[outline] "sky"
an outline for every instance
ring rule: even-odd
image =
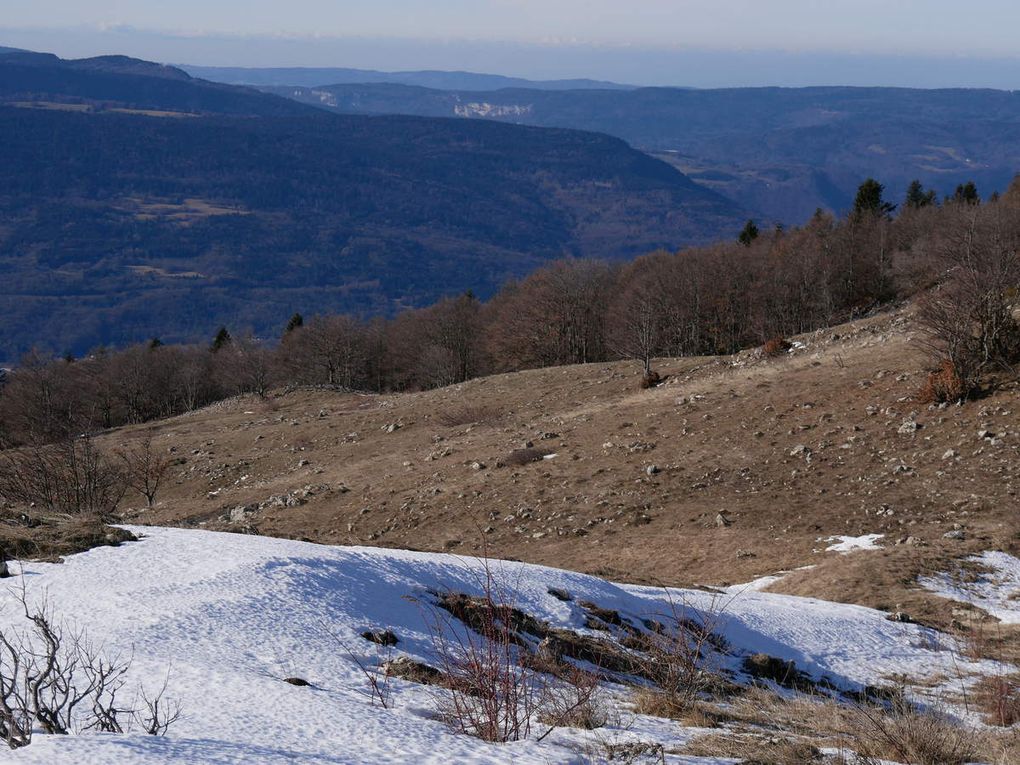
[[[0,0],[0,44],[46,50],[68,57],[120,52],[165,62],[218,65],[273,66],[342,66],[383,69],[468,69],[538,78],[587,76],[634,83],[703,86],[727,84],[844,84],[969,85],[1020,88],[1020,51],[1014,39],[1020,20],[1020,2],[1009,0],[689,0],[308,0]]]

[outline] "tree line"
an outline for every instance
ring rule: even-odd
[[[1005,194],[982,201],[972,183],[941,201],[919,183],[912,184],[898,207],[886,200],[884,186],[871,178],[861,186],[851,212],[840,218],[819,210],[805,226],[761,228],[751,220],[732,242],[674,252],[654,252],[627,264],[564,258],[504,287],[486,303],[467,293],[385,319],[343,315],[293,316],[278,338],[266,339],[222,328],[208,345],[165,345],[156,340],[119,350],[99,349],[80,359],[52,359],[30,353],[0,387],[0,446],[48,443],[101,429],[176,415],[243,392],[264,396],[283,386],[317,386],[366,391],[416,390],[456,384],[481,375],[545,366],[636,359],[652,382],[654,357],[726,354],[847,320],[904,299],[920,297],[919,319],[932,362],[931,400],[963,398],[977,390],[990,375],[1012,374],[1020,353],[1015,311],[1020,278],[1020,179]]]

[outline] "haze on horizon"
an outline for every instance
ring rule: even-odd
[[[534,78],[589,77],[637,84],[695,86],[832,84],[1020,88],[1020,64],[1013,32],[1020,20],[1020,6],[1009,0],[974,0],[967,5],[951,0],[715,0],[710,4],[700,0],[556,0],[389,0],[371,5],[355,0],[248,0],[242,9],[227,0],[179,0],[171,5],[153,0],[39,0],[6,8],[0,27],[0,44],[49,51],[68,58],[116,52],[165,62],[227,66],[326,66],[380,69],[451,69],[481,71]]]

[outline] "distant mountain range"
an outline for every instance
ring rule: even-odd
[[[826,87],[795,89],[767,88],[704,90],[665,88],[598,89],[503,88],[488,91],[426,88],[395,81],[383,83],[297,85],[265,87],[267,91],[318,107],[349,114],[406,114],[435,117],[454,117],[598,131],[618,137],[673,164],[695,180],[731,198],[766,221],[804,222],[819,206],[839,212],[847,210],[861,181],[873,176],[886,184],[892,197],[899,197],[914,178],[947,195],[959,184],[973,179],[984,193],[1004,189],[1020,167],[1020,93],[1009,91]]]
[[[178,68],[121,56],[107,56],[75,60],[64,60],[50,54],[0,49],[0,101],[22,103],[41,102],[86,105],[92,108],[116,107],[143,110],[175,110],[193,113],[208,113],[256,116],[295,116],[309,113],[309,109],[284,98],[272,96],[253,89],[240,88],[193,78]]]
[[[80,353],[99,343],[118,344],[159,336],[166,340],[207,340],[220,324],[265,335],[277,332],[293,312],[349,311],[381,315],[470,289],[485,297],[510,278],[523,276],[550,258],[568,255],[620,258],[735,235],[747,214],[728,199],[695,183],[674,168],[604,134],[473,121],[396,116],[338,115],[259,91],[193,79],[180,69],[119,57],[66,61],[51,56],[13,52],[0,55],[0,362],[13,360],[33,345],[47,351]]]
[[[181,69],[196,77],[223,83],[264,87],[293,85],[311,87],[328,84],[392,83],[446,90],[487,91],[505,88],[524,88],[536,90],[626,90],[634,87],[606,81],[579,79],[539,81],[496,75],[467,72],[433,71],[414,71],[392,72],[346,68],[263,68],[211,67],[180,65]]]

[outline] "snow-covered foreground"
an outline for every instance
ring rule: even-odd
[[[990,551],[967,559],[985,569],[980,573],[970,575],[968,571],[941,574],[933,577],[922,578],[920,584],[944,598],[975,606],[995,617],[1004,624],[1020,624],[1020,559],[1001,551]]]
[[[479,563],[473,559],[369,548],[336,548],[286,540],[175,529],[133,528],[143,540],[116,548],[99,548],[56,564],[27,563],[24,570],[29,600],[46,595],[58,614],[85,627],[113,653],[133,656],[132,679],[156,688],[171,664],[170,694],[182,701],[185,716],[164,739],[142,735],[37,736],[29,748],[0,752],[0,761],[38,764],[117,765],[124,763],[294,763],[298,765],[356,763],[580,763],[592,761],[580,750],[588,733],[560,730],[544,741],[494,745],[451,733],[434,718],[429,689],[395,680],[392,710],[371,704],[363,672],[329,634],[335,634],[369,664],[376,664],[387,651],[358,637],[363,630],[389,628],[401,638],[397,652],[434,662],[425,612],[408,598],[433,588],[480,593]],[[938,650],[932,635],[919,626],[889,622],[882,613],[859,607],[745,590],[717,594],[617,585],[579,574],[516,563],[494,563],[499,580],[517,591],[517,606],[541,619],[585,633],[584,613],[576,601],[585,599],[634,618],[663,616],[671,601],[702,609],[723,606],[718,628],[739,653],[761,652],[796,661],[798,668],[841,684],[878,683],[892,673],[926,676],[956,671],[951,654]],[[679,745],[696,734],[668,721],[632,716],[622,730],[599,735]],[[0,592],[3,625],[20,624],[16,587]],[[568,591],[576,599],[565,603],[547,592],[553,587]],[[727,762],[672,756],[671,764]],[[296,687],[282,681],[289,677],[305,678],[312,687]]]

